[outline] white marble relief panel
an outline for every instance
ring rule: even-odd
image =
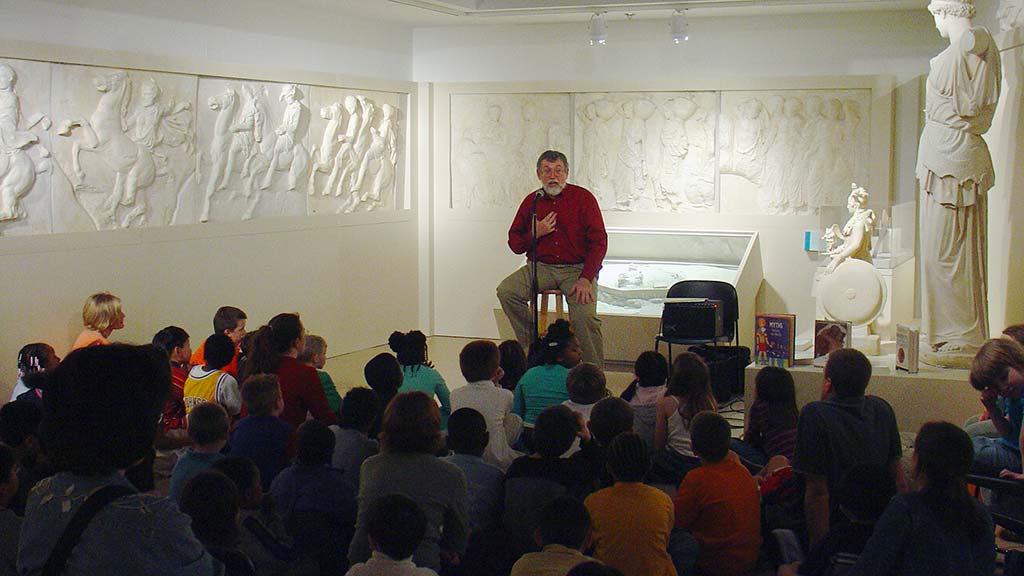
[[[546,149],[560,150],[570,157],[572,100],[570,95],[556,94],[508,94],[462,95],[451,95],[451,173],[452,207],[473,208],[482,206],[517,207],[525,196],[538,187],[536,175],[536,160]],[[571,166],[569,182],[577,182],[575,166]]]
[[[345,213],[396,208],[397,194],[403,175],[406,115],[401,111],[399,94],[350,90],[313,86],[310,90],[310,122],[311,162],[307,180],[302,186],[308,195],[309,213]]]
[[[574,140],[575,182],[593,191],[604,209],[630,211],[686,212],[714,210],[716,206],[715,185],[715,123],[717,111],[717,95],[712,92],[660,92],[656,93],[591,93],[575,95],[576,120]]]
[[[721,212],[733,213],[814,214],[823,206],[844,205],[851,182],[868,183],[870,90],[791,90],[772,91],[723,92],[719,148]]]
[[[59,172],[53,183],[54,232],[62,232],[147,226],[171,225],[180,201],[195,188],[195,76],[54,64],[53,69],[52,109],[54,154]]]
[[[309,150],[309,88],[301,85],[203,77],[199,79],[198,96],[198,166],[201,174],[198,193],[189,201],[186,215],[184,209],[175,222],[237,221],[263,217],[306,214],[308,177],[311,160]]]
[[[50,131],[52,120],[49,114],[50,64],[23,60],[0,59],[0,236],[43,234],[51,232],[51,214],[50,185],[52,174]]]

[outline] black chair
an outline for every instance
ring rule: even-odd
[[[726,282],[707,280],[688,280],[675,283],[669,289],[665,298],[701,298],[720,301],[723,308],[723,324],[724,334],[717,338],[713,335],[685,338],[664,334],[665,318],[665,312],[663,311],[662,322],[656,340],[655,350],[658,351],[661,342],[667,342],[670,362],[672,358],[672,344],[683,345],[716,344],[723,343],[730,344],[735,338],[738,345],[738,296],[734,286]]]
[[[713,391],[718,402],[725,402],[743,388],[743,371],[749,360],[749,350],[746,351],[747,359],[742,359],[744,352],[739,346],[738,329],[738,297],[734,286],[726,282],[707,280],[688,280],[675,283],[667,292],[666,298],[692,298],[719,301],[722,308],[722,334],[692,334],[685,336],[674,334],[666,334],[666,317],[670,304],[665,304],[659,333],[656,337],[655,351],[659,351],[660,343],[664,341],[668,344],[668,359],[672,362],[672,344],[692,346],[712,344],[712,347],[689,348],[703,357],[709,365]],[[729,346],[735,338],[736,346],[727,348],[719,354],[718,344],[723,343]],[[731,369],[722,365],[735,365],[735,375]]]
[[[993,503],[987,506],[989,512],[995,524],[1017,533],[1024,533],[1024,482],[1015,480],[975,474],[967,474],[967,483],[979,488],[986,488],[991,490],[996,496]]]

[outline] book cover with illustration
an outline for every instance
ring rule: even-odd
[[[842,348],[850,348],[853,344],[853,322],[833,320],[816,320],[814,331],[814,354],[813,366],[824,366],[828,356],[832,351]]]
[[[796,316],[791,314],[760,314],[755,316],[755,364],[760,365],[767,365],[791,368],[794,364],[795,348]]]
[[[919,346],[920,334],[918,330],[906,325],[898,324],[896,334],[896,345],[897,345],[895,366],[897,370],[903,370],[913,374],[919,372]]]

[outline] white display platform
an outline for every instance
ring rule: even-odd
[[[871,380],[865,393],[883,398],[893,407],[901,433],[915,434],[922,424],[929,421],[944,420],[960,425],[969,417],[981,411],[979,393],[970,386],[967,370],[940,369],[922,365],[920,373],[914,374],[894,370],[894,355],[871,357],[873,367]],[[799,365],[789,369],[795,381],[797,403],[799,407],[820,398],[823,368],[806,365]],[[752,405],[755,378],[761,366],[750,364],[745,371],[745,399],[747,407]]]

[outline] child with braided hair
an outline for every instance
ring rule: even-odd
[[[420,391],[436,399],[440,406],[441,418],[441,429],[447,429],[447,420],[451,412],[450,392],[444,379],[429,360],[427,344],[425,335],[420,330],[413,330],[406,333],[395,331],[389,336],[389,347],[395,352],[398,361],[402,368],[403,378],[399,393]]]
[[[566,386],[566,380],[570,370],[580,363],[582,353],[579,342],[571,330],[569,322],[562,318],[549,326],[546,336],[538,342],[539,351],[539,364],[529,369],[522,377],[516,387],[513,400],[513,412],[523,418],[525,427],[524,442],[531,432],[538,414],[549,406],[562,403],[570,399]]]
[[[59,364],[60,359],[51,345],[44,343],[33,343],[25,345],[19,352],[17,360],[18,380],[11,394],[10,401],[21,399],[33,401],[37,404],[41,402],[41,391],[32,383],[39,378],[35,375],[54,369]]]

